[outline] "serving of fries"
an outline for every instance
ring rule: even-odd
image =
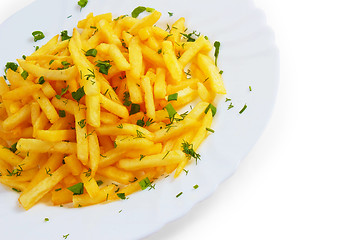
[[[226,93],[221,73],[210,53],[213,47],[207,37],[196,33],[187,33],[184,17],[179,19],[165,30],[155,26],[162,14],[155,10],[141,19],[124,15],[114,19],[111,13],[95,16],[91,14],[79,21],[70,38],[65,31],[55,36],[31,55],[6,65],[6,79],[0,76],[0,182],[21,193],[18,201],[26,211],[49,195],[53,204],[62,206],[71,202],[74,208],[127,198],[131,193],[151,187],[156,179],[173,173],[177,178],[192,159],[199,160],[200,156],[196,151],[207,136],[212,133],[211,124],[216,111],[214,100],[217,95]],[[196,104],[188,111],[180,111],[192,103]]]

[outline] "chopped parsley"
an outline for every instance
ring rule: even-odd
[[[180,192],[180,193],[176,195],[176,198],[180,197],[183,193],[184,192]]]
[[[97,53],[97,50],[95,49],[89,49],[85,54],[85,56],[89,56],[96,57]]]
[[[65,88],[62,88],[61,90],[61,94],[59,95],[55,95],[56,98],[59,99],[68,91],[69,85]]]
[[[63,235],[63,238],[66,239],[68,239],[66,238],[70,235],[68,233],[67,235]]]
[[[241,114],[246,110],[247,106],[246,103],[243,108],[240,110],[239,114]]]
[[[49,221],[49,218],[45,218],[44,221],[47,222]]]
[[[66,117],[66,113],[65,110],[59,110],[59,117],[63,118]]]
[[[78,5],[82,8],[80,10],[83,8],[88,4],[88,0],[79,0],[78,3]]]
[[[84,87],[79,88],[77,91],[71,93],[72,96],[74,100],[77,100],[75,101],[79,102],[81,98],[85,95]]]
[[[140,112],[140,105],[138,104],[131,104],[131,108],[129,114],[130,115],[136,114],[136,113]]]
[[[63,69],[65,69],[69,68],[71,64],[70,63],[66,61],[62,61],[61,64],[63,65]]]
[[[125,106],[129,106],[133,103],[130,101],[130,95],[128,91],[125,91],[123,94],[123,105]]]
[[[17,192],[21,192],[21,190],[14,188],[11,189]]]
[[[27,71],[24,70],[21,74],[21,76],[25,81],[29,75]]]
[[[187,157],[191,158],[191,157],[195,158],[197,164],[198,159],[199,161],[200,159],[200,154],[196,153],[193,148],[193,144],[189,144],[188,142],[184,141],[183,140],[182,146],[182,150],[187,156]]]
[[[140,181],[139,180],[139,184],[142,190],[144,190],[150,186],[151,184],[151,183],[148,177],[145,178]]]
[[[77,122],[80,127],[83,128],[86,126],[86,119],[84,119],[80,120],[79,122]]]
[[[79,195],[83,194],[84,186],[85,185],[81,182],[79,183],[78,183],[72,186],[67,188],[69,190],[74,193],[72,194],[74,195]]]
[[[252,87],[250,85],[249,87],[249,91],[252,91]]]
[[[197,184],[192,187],[195,189],[197,189],[199,186]]]
[[[95,62],[97,63],[96,66],[99,67],[99,72],[104,74],[107,75],[108,75],[108,72],[110,68],[113,65],[111,65],[109,60],[103,61],[99,60]]]
[[[219,54],[220,44],[221,43],[217,41],[216,40],[214,44],[215,50],[215,54],[214,52],[215,60],[215,64],[217,67],[217,62]]]
[[[146,10],[146,7],[140,6],[139,6],[133,10],[131,14],[131,15],[133,18],[137,18],[140,14]]]
[[[229,110],[235,106],[232,104],[232,101],[229,105],[227,110]]]
[[[174,13],[170,12],[168,12],[169,17],[172,17]]]
[[[169,117],[170,121],[173,122],[174,118],[177,113],[175,109],[174,108],[171,103],[168,103],[165,107],[166,111],[167,110]]]
[[[142,6],[139,6],[133,10],[131,14],[131,15],[133,18],[137,18],[141,13],[145,11],[150,12],[156,11],[154,10],[156,9]]]
[[[205,113],[206,115],[211,108],[212,114],[213,118],[214,117],[217,111],[216,107],[210,103],[206,109],[205,108]]]
[[[45,36],[43,32],[39,31],[34,31],[32,34],[34,38],[34,42],[36,42],[44,38],[45,38]]]
[[[101,180],[97,180],[96,182],[98,186],[101,186],[103,183],[103,181]]]
[[[125,193],[117,193],[117,195],[120,199],[125,200],[126,198]]]
[[[60,37],[61,35],[61,40],[63,41],[67,40],[71,38],[71,36],[68,36],[68,32],[69,31],[65,30],[61,32]]]
[[[5,74],[9,68],[10,69],[14,71],[15,72],[16,72],[18,68],[18,64],[17,64],[13,62],[7,62],[5,66]]]
[[[173,101],[177,101],[178,97],[178,93],[175,93],[168,96],[168,102]]]
[[[41,76],[38,81],[38,84],[41,84],[45,83],[44,77],[42,76]]]
[[[212,133],[216,132],[214,130],[210,128],[206,128],[206,130]]]

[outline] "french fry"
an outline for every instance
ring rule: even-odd
[[[59,118],[59,117],[58,113],[55,108],[51,103],[50,101],[45,95],[42,91],[38,91],[32,94],[35,101],[37,101],[40,107],[43,111],[50,122],[52,123],[56,122]]]
[[[144,156],[139,162],[139,159],[123,159],[118,162],[118,167],[129,171],[134,171],[153,167],[158,166],[166,166],[172,164],[176,164],[180,162],[185,156],[185,154],[181,151],[176,150],[174,151],[170,151],[164,154],[163,153],[154,155]]]
[[[33,85],[21,87],[15,89],[11,91],[9,91],[3,94],[3,99],[8,100],[20,100],[24,98],[29,97],[31,96],[33,92],[35,92],[40,89],[41,89],[42,86],[37,84],[33,84]]]
[[[58,183],[71,172],[69,170],[66,165],[62,166],[51,175],[48,176],[33,188],[20,196],[19,201],[21,204],[26,210],[30,208],[37,202],[47,193]]]
[[[4,120],[3,125],[4,130],[9,130],[13,129],[20,124],[26,121],[30,117],[31,113],[31,109],[30,105],[26,105],[23,107],[17,112],[10,116]]]
[[[94,129],[89,135],[88,137],[89,139],[89,166],[91,170],[91,176],[94,176],[98,168],[98,167],[100,160],[100,149],[98,137]]]
[[[8,148],[0,145],[0,159],[9,164],[12,166],[14,166],[19,165],[22,161],[23,159],[17,155]]]
[[[73,66],[63,70],[52,70],[41,67],[34,64],[30,62],[20,59],[17,60],[20,66],[26,71],[36,77],[43,77],[48,80],[59,81],[65,81],[73,78],[76,77],[77,73],[77,69]]]
[[[148,117],[154,119],[155,117],[155,106],[153,93],[153,89],[150,81],[151,81],[149,76],[147,75],[141,79],[141,86],[144,92],[144,98],[146,110],[146,113]]]
[[[37,138],[43,140],[51,142],[72,141],[74,141],[76,137],[76,134],[74,130],[38,130],[37,133]]]
[[[51,152],[49,153],[59,152],[57,153],[73,154],[77,152],[77,145],[76,143],[68,142],[57,142],[55,143],[41,140],[37,139],[30,139],[23,138],[19,139],[17,147],[19,151],[25,151],[23,152],[32,151],[42,153]]]
[[[77,156],[79,160],[84,164],[82,165],[86,165],[88,161],[89,149],[88,137],[88,133],[87,128],[88,130],[86,119],[86,110],[82,108],[74,107],[75,125],[76,134],[77,146]]]
[[[122,184],[128,184],[129,182],[134,180],[134,176],[132,173],[124,171],[112,166],[108,166],[110,167],[105,167],[98,170],[98,174],[100,175],[108,178]]]
[[[163,41],[162,44],[162,52],[165,63],[165,64],[173,79],[178,83],[182,80],[183,73],[183,69],[181,65],[177,59],[174,50],[173,45],[171,41]]]
[[[115,188],[115,185],[110,185],[101,189],[95,198],[90,198],[92,197],[88,194],[78,195],[74,195],[73,197],[73,201],[74,207],[87,206],[100,203],[109,200],[109,195],[112,194]]]
[[[197,61],[200,68],[209,78],[210,84],[211,87],[214,92],[220,94],[226,94],[226,90],[223,81],[219,68],[215,65],[211,58],[207,56],[202,54],[198,54]]]
[[[129,30],[130,34],[134,35],[138,33],[139,30],[145,27],[149,27],[154,25],[160,18],[161,17],[161,13],[155,10],[149,15],[136,22]]]
[[[111,100],[100,94],[100,102],[102,107],[112,113],[122,118],[128,119],[129,115],[127,108],[122,105]]]
[[[105,126],[105,125],[95,129],[99,135],[108,135],[112,136],[123,135],[131,135],[137,137],[143,137],[151,140],[152,139],[154,138],[154,134],[147,130],[147,129],[134,124],[122,123],[118,124],[120,125],[111,125]]]
[[[142,72],[143,58],[141,50],[139,38],[137,37],[132,37],[129,43],[129,61],[131,66],[130,69],[130,75],[136,79],[140,79],[141,73]]]
[[[73,155],[66,156],[64,159],[65,165],[66,163],[68,167],[74,176],[79,176],[82,171],[83,167],[81,162],[78,160],[76,155],[72,154]]]

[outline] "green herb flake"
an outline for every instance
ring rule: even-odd
[[[198,189],[199,186],[197,184],[193,186],[194,189]]]
[[[86,119],[84,119],[80,120],[79,122],[77,122],[80,127],[83,128],[86,126]]]
[[[59,117],[63,118],[66,117],[66,113],[65,110],[59,110]]]
[[[66,30],[65,30],[60,33],[61,39],[61,41],[63,41],[67,40],[71,38],[72,37],[68,35],[68,31]]]
[[[62,88],[61,90],[61,94],[59,95],[55,95],[56,98],[59,99],[68,91],[69,87],[69,84],[66,88]]]
[[[82,97],[86,95],[85,94],[84,87],[82,87],[80,88],[76,91],[71,93],[72,96],[74,100],[76,100],[78,103]]]
[[[55,60],[54,61],[53,59],[49,61],[49,65],[51,65]]]
[[[206,130],[212,133],[216,133],[215,132],[214,130],[210,128],[206,128]]]
[[[180,193],[176,195],[176,198],[180,197],[183,193],[184,192],[180,192]]]
[[[174,118],[177,113],[175,109],[174,108],[171,103],[168,103],[165,107],[166,111],[167,110],[169,117],[170,121],[173,122]]]
[[[184,141],[183,140],[182,146],[182,150],[190,159],[191,157],[195,158],[197,164],[198,159],[199,161],[200,159],[200,154],[196,153],[194,149],[193,148],[193,144],[189,144],[188,142]]]
[[[228,102],[232,100],[228,98],[226,98],[225,102]]]
[[[66,238],[70,235],[68,233],[67,235],[63,235],[63,238],[66,239],[68,239]]]
[[[39,31],[34,31],[32,34],[34,38],[34,42],[36,42],[44,38],[45,38],[45,36],[43,32]]]
[[[63,65],[63,69],[65,69],[69,68],[71,64],[66,61],[62,61],[61,64]]]
[[[74,193],[72,194],[74,195],[79,195],[83,194],[84,186],[85,185],[81,182],[79,183],[78,183],[72,186],[67,188],[69,190]]]
[[[12,188],[12,190],[19,193],[20,191],[21,193],[21,190],[14,188]]]
[[[24,70],[21,74],[21,76],[25,81],[29,75],[29,73],[28,72]]]
[[[227,110],[229,110],[235,106],[232,104],[232,101],[229,105]]]
[[[103,183],[103,181],[101,180],[97,180],[96,182],[98,186],[101,186]]]
[[[178,97],[178,93],[175,93],[168,96],[168,102],[173,101],[177,101]]]
[[[26,55],[23,55],[22,57],[25,61],[26,59]]]
[[[142,12],[146,11],[147,8],[143,6],[139,6],[133,10],[131,14],[131,15],[133,18],[137,18]]]
[[[18,64],[17,64],[13,62],[7,62],[5,66],[5,74],[9,68],[10,69],[15,72],[16,72],[18,68]]]
[[[151,183],[148,177],[145,178],[140,181],[139,180],[139,184],[142,190],[144,190],[150,186],[151,184]]]
[[[246,103],[240,111],[239,114],[241,114],[246,110],[247,106]]]
[[[49,221],[49,218],[45,218],[44,221],[47,222]]]
[[[108,72],[110,68],[113,65],[111,65],[109,60],[103,61],[99,60],[95,62],[97,63],[96,66],[99,67],[99,72],[104,74],[107,75],[108,75]]]
[[[38,81],[39,82],[37,83],[43,85],[41,84],[45,83],[44,77],[42,76],[41,76]]]
[[[140,105],[138,104],[131,104],[131,108],[129,114],[130,115],[136,114],[136,113],[140,112]]]
[[[88,0],[82,0],[78,1],[78,5],[82,8],[80,10],[85,7],[88,3]]]
[[[85,56],[89,56],[96,57],[97,53],[97,50],[95,49],[89,49],[85,54]]]
[[[214,44],[215,50],[215,54],[214,52],[215,60],[215,64],[217,67],[217,62],[219,54],[220,44],[221,43],[217,41],[216,40]]]
[[[130,95],[128,91],[125,91],[123,94],[123,105],[125,106],[129,106],[133,103],[130,101]]]
[[[207,113],[211,108],[212,114],[213,118],[214,117],[217,111],[216,107],[210,103],[206,109],[205,110],[205,114],[207,114]]]
[[[175,13],[169,12],[168,13],[169,17],[172,17],[174,14]]]
[[[57,191],[55,192],[62,190],[62,188],[58,188],[54,190]]]
[[[249,87],[249,91],[252,91],[252,87],[250,85]]]
[[[126,198],[125,193],[117,193],[117,195],[120,199],[125,200]]]
[[[155,9],[153,8],[147,7],[146,10],[147,12],[151,13],[155,11]]]

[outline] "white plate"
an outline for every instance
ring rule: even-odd
[[[155,190],[141,192],[131,195],[129,200],[82,208],[70,209],[39,204],[25,212],[17,203],[18,194],[0,185],[0,227],[10,234],[12,239],[62,239],[63,235],[69,234],[69,239],[139,239],[157,231],[167,223],[184,215],[197,203],[212,194],[220,183],[230,176],[258,139],[270,117],[277,92],[279,63],[277,50],[274,44],[274,35],[267,25],[263,13],[255,8],[251,0],[222,0],[220,5],[218,0],[182,0],[180,5],[178,1],[160,0],[146,1],[122,0],[91,0],[81,12],[75,0],[38,0],[17,13],[0,25],[0,66],[4,66],[7,62],[31,53],[36,45],[43,44],[53,36],[64,30],[71,30],[77,21],[84,18],[90,12],[98,13],[112,12],[114,16],[131,13],[134,8],[141,5],[155,8],[163,13],[161,23],[172,23],[179,17],[185,17],[190,29],[197,30],[208,36],[211,41],[221,41],[219,67],[224,71],[223,75],[228,94],[219,101],[218,108],[213,127],[215,133],[210,136],[200,149],[201,161],[186,167],[189,171],[188,175],[183,174],[176,180],[170,177],[156,184]],[[36,30],[42,30],[47,37],[43,40],[34,44],[31,33]],[[225,97],[230,98],[234,108],[227,110],[230,102],[225,102]],[[245,103],[248,107],[242,115],[238,114]],[[175,198],[180,191],[184,193],[179,198]],[[200,185],[197,190],[192,189],[195,184]],[[44,222],[45,217],[50,218],[50,222]],[[168,12],[174,13],[173,17],[168,16]]]

